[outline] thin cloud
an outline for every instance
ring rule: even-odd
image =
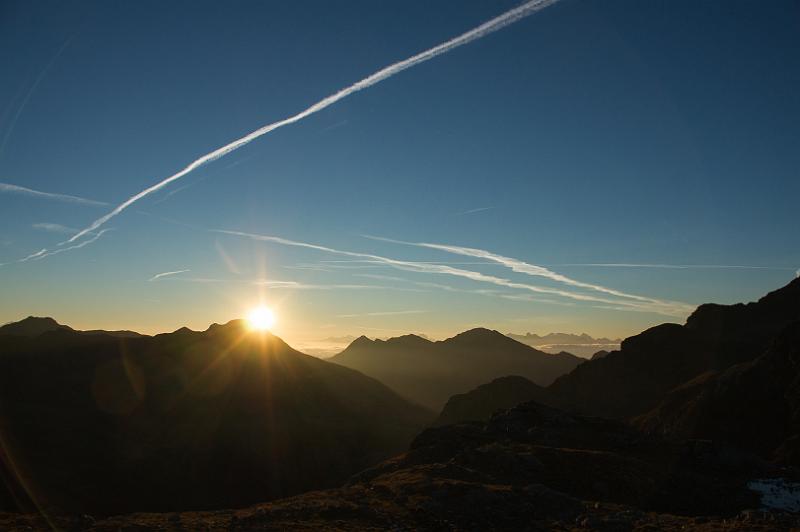
[[[2,155],[7,142],[13,131],[17,121],[23,112],[29,100],[50,69],[55,63],[72,40],[75,35],[68,37],[51,59],[40,72],[29,89],[16,112],[10,121],[6,132],[0,145],[0,155]]]
[[[183,273],[190,272],[190,269],[182,269],[184,270],[169,271],[156,274],[151,277],[148,281],[152,282],[165,277],[176,275]]]
[[[220,283],[231,283],[248,284],[267,288],[276,289],[309,290],[331,290],[338,289],[361,290],[388,290],[411,291],[417,291],[419,290],[376,285],[358,284],[308,284],[295,281],[275,280],[253,279],[236,279],[177,276],[179,277],[166,276],[165,281],[177,281],[193,283],[213,284]]]
[[[325,133],[335,129],[337,129],[344,126],[348,124],[348,120],[345,119],[328,126],[325,127],[319,130],[319,133]]]
[[[98,228],[144,197],[155,192],[200,167],[222,157],[264,135],[282,127],[299,121],[357,92],[372,86],[418,64],[422,63],[501,29],[557,2],[559,0],[531,0],[518,7],[508,11],[458,36],[406,59],[392,64],[349,86],[315,103],[301,112],[282,120],[264,126],[195,160],[183,169],[134,195],[72,237],[67,242],[73,242]]]
[[[57,193],[44,192],[12,184],[0,182],[0,193],[7,193],[24,195],[44,199],[94,206],[109,206],[109,204],[104,202],[89,199],[77,196]],[[84,234],[90,233],[87,230]]]
[[[82,248],[95,242],[106,233],[114,229],[109,228],[107,229],[103,229],[96,233],[93,237],[78,244],[71,246],[50,251],[49,252],[46,248],[21,259],[15,262],[21,263],[33,260],[40,260],[44,258],[62,253],[68,251]]]
[[[558,264],[553,266],[574,267],[589,267],[612,268],[644,268],[667,269],[730,269],[753,270],[794,271],[794,268],[786,267],[738,265],[702,264],[663,264],[641,263],[566,263],[564,264]]]
[[[459,216],[468,215],[495,209],[496,207],[492,206],[488,206],[486,207],[482,207],[471,209],[466,211],[460,212],[455,215]]]
[[[153,202],[153,206],[159,204],[165,201],[172,196],[192,186],[192,184],[186,184],[171,191],[167,192],[164,196]]]
[[[488,283],[508,288],[533,292],[539,294],[555,295],[569,299],[586,302],[625,306],[635,310],[646,309],[650,312],[673,316],[684,316],[695,308],[684,303],[652,300],[646,299],[642,302],[636,301],[614,300],[587,294],[523,283],[515,282],[495,276],[445,265],[413,262],[393,259],[371,254],[339,250],[320,245],[290,240],[279,237],[227,230],[211,230],[214,232],[249,238],[262,241],[309,249],[356,258],[362,258],[377,261],[400,270],[424,273],[448,275],[464,278],[479,282]]]
[[[672,307],[676,310],[682,308],[681,312],[690,312],[694,307],[680,303],[641,296],[590,283],[582,282],[552,271],[542,266],[532,264],[512,258],[500,255],[481,249],[450,245],[416,242],[409,242],[377,236],[363,235],[367,238],[380,241],[438,250],[460,255],[480,258],[495,262],[504,266],[515,272],[544,278],[574,287],[590,290],[620,298],[628,299],[654,306]]]
[[[63,234],[73,234],[77,232],[77,229],[54,223],[36,223],[32,224],[33,228],[49,232]]]
[[[433,264],[456,265],[478,265],[491,266],[495,265],[494,263],[487,261],[415,261],[421,264]],[[323,260],[318,262],[326,264],[328,263],[335,264],[352,264],[350,263],[359,264],[357,263],[378,265],[383,264],[379,261],[361,259],[363,260]]]
[[[346,318],[369,317],[392,316],[405,315],[425,313],[429,311],[423,310],[402,310],[398,311],[389,311],[373,312],[354,314],[345,314],[337,315],[338,318]]]

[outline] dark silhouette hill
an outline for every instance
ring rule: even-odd
[[[567,353],[548,354],[520,343],[496,331],[480,328],[476,328],[442,341],[431,341],[412,334],[386,340],[371,340],[363,336],[357,339],[343,351],[328,360],[362,372],[379,380],[405,397],[438,412],[452,395],[466,392],[493,379],[509,375],[520,375],[541,386],[551,383],[555,378],[568,372],[584,360]]]
[[[118,337],[102,334],[82,334],[62,327],[34,336],[0,335],[0,414],[7,469],[17,472],[38,507],[73,512],[115,513],[146,510],[157,511],[237,507],[338,484],[356,472],[403,449],[420,428],[432,420],[434,414],[409,403],[377,381],[355,371],[297,352],[272,334],[249,332],[239,320],[198,333],[184,329],[151,337]]]
[[[657,406],[668,392],[707,372],[719,372],[739,363],[752,361],[762,355],[781,331],[800,318],[800,279],[795,279],[786,286],[768,294],[755,303],[727,305],[708,304],[702,305],[687,319],[686,325],[665,324],[654,327],[623,341],[620,350],[611,352],[605,356],[582,364],[569,374],[557,379],[548,389],[554,401],[565,408],[589,414],[612,418],[627,418],[644,414]]]
[[[759,494],[747,488],[751,479],[776,473],[753,458],[699,441],[674,442],[646,435],[620,422],[573,415],[530,402],[496,414],[488,421],[427,429],[414,440],[407,452],[356,475],[339,488],[313,492],[236,511],[170,514],[139,514],[96,520],[86,516],[59,518],[55,523],[64,529],[157,531],[174,529],[255,530],[647,530],[753,531],[790,530],[800,525],[799,515],[759,510]],[[14,525],[44,525],[40,519],[17,516]],[[13,521],[0,515],[0,524]]]
[[[542,403],[547,402],[547,394],[546,389],[521,376],[508,376],[496,379],[486,384],[481,385],[467,393],[454,395],[447,402],[434,425],[438,426],[473,421],[487,421],[496,411],[508,409],[524,402],[535,401]]]
[[[32,337],[48,332],[56,330],[74,330],[67,326],[60,324],[52,318],[48,317],[38,317],[30,316],[17,322],[7,323],[0,327],[0,335],[10,335]]]
[[[139,333],[127,330],[108,331],[104,330],[97,330],[79,331],[65,325],[59,323],[54,319],[50,317],[38,317],[30,316],[25,319],[0,326],[0,335],[35,337],[47,332],[62,330],[71,331],[82,334],[102,334],[120,337],[135,337],[144,336]]]
[[[752,450],[781,464],[800,466],[800,320],[788,326],[778,337],[764,354],[754,360],[737,364],[721,371],[709,371],[672,390],[656,408],[636,419],[634,423],[647,432],[679,438],[700,438],[733,443],[742,448]]]

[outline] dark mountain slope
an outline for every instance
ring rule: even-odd
[[[16,469],[40,506],[76,511],[113,512],[237,507],[313,489],[336,485],[353,473],[404,448],[416,432],[434,415],[410,404],[378,382],[352,370],[296,352],[274,335],[248,332],[239,321],[200,332],[184,331],[152,337],[130,338],[79,334],[65,329],[48,332],[36,337],[0,336],[0,412],[3,441]]]
[[[738,364],[723,371],[705,373],[670,392],[657,408],[635,420],[637,425],[648,432],[680,438],[702,438],[728,442],[789,464],[800,466],[800,396],[800,322],[796,322],[785,329],[763,356],[751,361]]]
[[[516,376],[509,376],[496,379],[491,382],[480,386],[466,393],[451,396],[434,425],[438,426],[471,421],[486,421],[497,411],[511,408],[521,403],[530,401],[547,402],[547,391],[524,377]]]
[[[739,304],[729,306],[710,304],[700,306],[688,319],[686,325],[663,324],[624,340],[620,350],[581,365],[568,375],[561,377],[548,388],[552,396],[562,407],[605,417],[624,418],[642,414],[655,407],[669,391],[708,371],[721,371],[735,364],[755,359],[763,353],[777,334],[792,322],[800,319],[800,279],[796,279],[786,286],[765,296],[755,303]]]
[[[572,415],[529,402],[494,415],[489,421],[428,429],[416,438],[407,452],[356,475],[340,488],[313,492],[236,511],[116,516],[95,521],[85,516],[55,520],[62,529],[121,530],[209,529],[214,530],[579,530],[638,530],[765,531],[794,529],[800,525],[798,515],[756,510],[761,503],[758,494],[748,489],[748,480],[775,472],[750,457],[698,441],[674,442],[644,435],[624,423]],[[0,522],[44,527],[44,522],[30,516],[9,518],[0,514]]]
[[[452,395],[465,392],[498,377],[510,375],[521,375],[542,386],[549,384],[557,377],[570,371],[584,360],[567,353],[547,354],[520,343],[498,332],[480,328],[467,331],[447,340],[434,342],[412,335],[381,341],[362,337],[356,340],[342,352],[329,360],[338,364],[358,370],[381,381],[405,397],[439,411]]]

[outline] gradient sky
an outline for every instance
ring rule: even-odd
[[[261,301],[277,309],[277,333],[300,348],[339,335],[389,336],[413,331],[440,338],[480,324],[506,332],[587,332],[595,335],[626,336],[663,321],[683,321],[693,304],[752,300],[792,280],[800,264],[800,178],[800,4],[794,1],[562,1],[497,32],[396,75],[299,122],[266,135],[145,198],[103,227],[111,230],[81,248],[18,262],[43,248],[50,249],[127,198],[183,168],[194,159],[268,123],[283,119],[385,66],[443,42],[515,6],[516,2],[0,2],[0,183],[109,203],[102,205],[0,190],[0,323],[45,314],[77,328],[125,328],[151,333],[229,321]],[[511,286],[446,274],[411,271],[326,251],[255,240],[211,230],[239,231],[417,263],[437,262],[511,282]],[[480,258],[372,239],[363,235],[475,248],[547,268],[571,281],[528,275]],[[521,284],[595,297],[591,300],[532,292]],[[253,281],[290,282],[293,286],[266,287]],[[572,281],[625,293],[619,297]],[[619,264],[713,267],[634,267]]]

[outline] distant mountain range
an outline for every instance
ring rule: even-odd
[[[550,333],[542,336],[532,333],[521,334],[507,333],[509,337],[522,343],[536,348],[544,352],[557,353],[565,351],[583,358],[590,358],[600,350],[615,350],[619,348],[622,339],[594,338],[588,334]]]
[[[477,328],[442,341],[431,341],[415,335],[408,335],[386,340],[372,340],[362,336],[349,345],[343,352],[327,360],[359,371],[379,380],[403,396],[434,410],[439,411],[452,395],[464,392],[496,378],[511,375],[521,375],[541,386],[549,385],[553,380],[575,368],[584,360],[568,353],[548,354],[518,342],[496,331]]]
[[[196,332],[185,329],[152,337],[77,332],[50,319],[31,318],[3,327],[0,336],[0,411],[5,469],[19,474],[37,506],[106,513],[152,510],[230,508],[338,484],[363,468],[404,449],[416,433],[433,419],[435,414],[406,401],[379,382],[356,371],[297,352],[274,335],[248,331],[240,320]],[[25,498],[19,485],[11,490],[17,498]]]
[[[341,486],[247,509],[202,514],[118,516],[101,522],[68,517],[61,528],[124,529],[132,522],[142,529],[185,528],[325,528],[333,519],[341,529],[441,528],[632,529],[772,530],[800,527],[799,516],[750,510],[776,508],[800,513],[800,278],[752,303],[731,305],[702,304],[683,324],[662,324],[622,341],[620,348],[584,361],[570,354],[549,355],[492,330],[474,329],[438,343],[413,335],[383,340],[357,339],[330,363],[301,354],[272,335],[247,333],[239,321],[197,332],[184,329],[150,338],[78,332],[35,317],[0,329],[0,411],[4,477],[19,474],[40,507],[68,508],[69,512],[229,508],[328,486]],[[397,395],[442,408],[438,418]],[[382,380],[395,392],[359,371]]]

